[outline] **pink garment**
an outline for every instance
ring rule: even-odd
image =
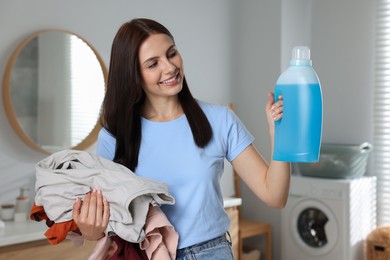
[[[149,258],[147,257],[146,252],[140,249],[138,244],[130,242],[124,240],[118,236],[104,236],[103,238],[99,239],[92,253],[87,260],[148,260]]]
[[[140,248],[146,252],[148,259],[153,260],[175,260],[179,236],[172,225],[161,210],[159,206],[154,206],[150,205],[144,228],[145,234],[145,239],[139,244]],[[104,236],[103,238],[99,239],[92,253],[88,259],[91,260],[103,260],[110,259],[118,249],[118,246],[115,241],[108,236]]]
[[[108,236],[104,236],[104,237],[98,240],[94,249],[92,253],[89,257],[88,260],[105,260],[110,258],[116,251],[118,247],[116,243],[109,237]]]
[[[140,248],[145,251],[149,259],[164,260],[174,260],[176,257],[176,252],[179,238],[178,234],[163,212],[161,211],[160,207],[150,205],[146,221],[144,228],[145,234],[145,239],[140,244]]]

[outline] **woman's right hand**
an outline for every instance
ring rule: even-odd
[[[80,198],[77,198],[73,206],[73,220],[77,225],[83,237],[88,240],[97,240],[105,236],[104,232],[108,224],[109,218],[109,205],[106,199],[102,195],[101,191],[94,190],[90,193],[86,194],[83,203]]]

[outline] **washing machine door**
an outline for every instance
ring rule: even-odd
[[[315,256],[325,255],[331,251],[337,243],[339,236],[338,232],[339,228],[335,215],[323,202],[313,199],[309,199],[305,198],[298,202],[292,210],[291,229],[295,241],[300,248],[307,254]]]

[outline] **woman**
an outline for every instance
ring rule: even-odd
[[[271,161],[268,165],[252,144],[254,139],[233,112],[224,106],[212,105],[193,98],[186,82],[182,59],[171,34],[163,25],[148,19],[135,19],[122,25],[113,40],[107,90],[103,106],[104,127],[98,136],[97,154],[126,166],[138,175],[167,183],[170,191],[177,201],[175,205],[161,205],[162,209],[179,234],[179,241],[177,259],[187,259],[186,254],[195,254],[197,259],[233,259],[230,242],[225,238],[229,225],[229,219],[224,210],[219,181],[223,171],[224,158],[228,159],[237,173],[255,194],[270,207],[283,208],[287,199],[290,180],[290,164],[285,162]],[[79,200],[74,207],[74,219],[86,239],[96,240],[103,236],[109,217],[109,207],[101,192],[97,191],[86,197],[83,205]],[[274,136],[274,121],[282,118],[283,104],[281,96],[274,104],[274,95],[270,92],[266,106],[266,111],[271,141]]]

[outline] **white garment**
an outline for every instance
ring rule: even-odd
[[[104,197],[108,200],[110,207],[110,217],[108,226],[105,233],[109,235],[113,232],[124,240],[135,243],[143,241],[145,237],[144,226],[148,210],[150,204],[157,205],[168,204],[172,205],[176,202],[173,197],[169,192],[166,184],[135,175],[134,173],[124,166],[85,151],[65,150],[53,154],[36,164],[36,184],[35,188],[36,192],[35,202],[38,206],[42,205],[49,219],[57,223],[68,221],[72,219],[72,207],[77,197],[83,199],[85,195],[93,189],[97,189],[102,191]]]

